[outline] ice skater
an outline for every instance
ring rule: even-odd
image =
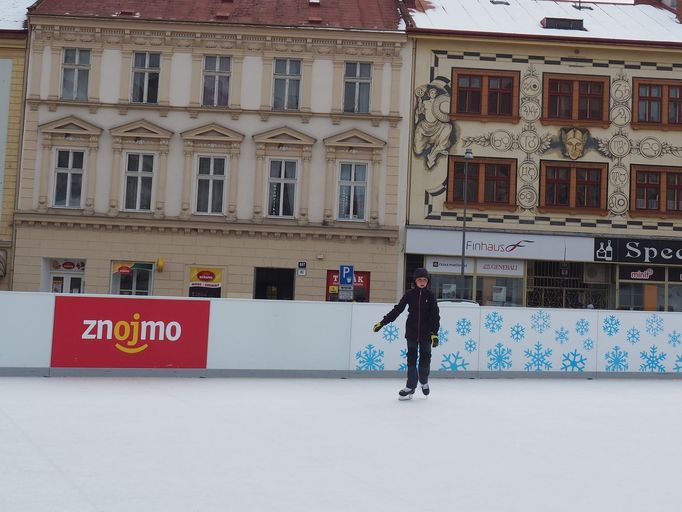
[[[438,333],[440,325],[439,309],[436,297],[428,288],[430,278],[427,270],[423,268],[417,268],[413,274],[414,287],[407,291],[398,303],[382,320],[374,325],[373,331],[378,332],[383,326],[393,322],[408,306],[408,315],[405,328],[405,337],[407,341],[407,382],[405,387],[399,391],[399,400],[408,400],[412,397],[419,382],[424,395],[428,396],[430,392],[428,381],[430,371],[431,349],[438,346]]]

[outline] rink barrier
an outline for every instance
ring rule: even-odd
[[[343,378],[404,376],[406,365],[404,329],[405,313],[375,334],[370,328],[392,308],[392,304],[157,297],[127,297],[96,295],[60,295],[41,293],[0,292],[0,375],[88,376],[129,375],[183,376],[187,377],[300,376]],[[441,302],[440,346],[433,350],[431,368],[433,377],[489,378],[494,377],[678,377],[682,371],[682,313],[593,310],[477,307]]]

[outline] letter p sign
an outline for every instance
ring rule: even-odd
[[[354,267],[351,265],[341,265],[339,268],[339,284],[344,285],[353,286],[354,278]]]

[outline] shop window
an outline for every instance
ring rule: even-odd
[[[223,269],[219,268],[203,267],[190,267],[189,272],[189,297],[221,298],[222,293],[222,283]]]
[[[448,185],[446,207],[454,208],[463,206],[464,200],[465,180],[467,204],[476,207],[488,209],[500,208],[512,210],[516,208],[515,198],[516,178],[516,160],[490,159],[476,159],[472,161],[468,161],[461,157],[454,156],[449,158]]]
[[[68,293],[75,294],[84,293],[84,283],[85,261],[81,260],[53,259],[47,261],[49,268],[49,288],[47,291],[54,293]]]
[[[519,74],[515,72],[509,72],[486,70],[462,69],[453,69],[453,76],[452,80],[453,88],[452,114],[456,119],[471,118],[482,121],[489,121],[493,120],[515,122],[519,120],[519,101]]]
[[[567,124],[578,123],[582,125],[587,125],[609,127],[609,77],[593,77],[569,75],[545,74],[543,78],[543,116],[542,121],[546,124]]]
[[[524,286],[523,278],[501,277],[477,276],[476,285],[476,302],[484,306],[496,306],[500,307],[505,306],[523,306],[524,296],[523,298]]]
[[[151,295],[154,266],[152,263],[131,262],[115,262],[112,267],[111,293],[117,295],[123,295],[144,296]]]
[[[643,128],[668,129],[678,130],[682,129],[682,81],[670,80],[655,80],[637,78],[633,79],[633,115],[632,128]]]
[[[255,268],[254,277],[254,299],[285,300],[294,300],[294,291],[295,269],[271,268]]]
[[[631,181],[631,212],[641,214],[659,214],[678,215],[682,214],[682,168],[663,168],[643,166],[633,166],[634,177]]]
[[[540,187],[541,191],[540,204],[540,210],[572,210],[578,212],[590,212],[606,214],[607,176],[607,164],[584,164],[542,161],[541,166],[541,180]]]

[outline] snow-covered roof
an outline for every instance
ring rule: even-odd
[[[33,5],[37,0],[0,0],[0,30],[21,30],[24,28],[23,24],[27,17],[27,8]]]
[[[418,0],[415,8],[409,10],[417,30],[447,31],[518,35],[536,37],[568,37],[578,39],[595,39],[625,42],[682,43],[682,25],[678,21],[675,13],[657,5],[626,3],[620,3],[628,0],[615,0],[619,3],[587,2],[579,1],[526,0]],[[567,30],[543,28],[541,21],[545,18],[582,19],[585,30]]]

